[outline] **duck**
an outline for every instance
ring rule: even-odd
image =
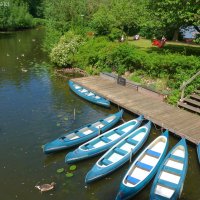
[[[50,183],[52,184],[47,184],[37,185],[34,187],[41,191],[41,193],[44,192],[54,189],[54,188],[56,184],[55,182]]]

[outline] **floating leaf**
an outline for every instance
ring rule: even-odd
[[[73,176],[73,173],[71,173],[67,172],[66,174],[66,178],[67,176],[68,178]]]
[[[76,170],[77,166],[75,165],[71,165],[69,169],[72,171]]]
[[[64,172],[64,168],[59,168],[61,169],[57,169],[57,173],[61,173]]]
[[[63,119],[67,121],[69,119],[66,117]]]
[[[55,125],[59,126],[62,124],[58,123]]]

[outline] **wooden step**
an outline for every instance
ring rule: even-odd
[[[196,94],[192,94],[191,96],[190,94],[190,98],[194,99],[198,101],[200,101],[200,96]]]
[[[178,105],[179,106],[191,111],[195,112],[199,114],[200,114],[200,109],[196,107],[194,107],[185,103],[179,102]]]
[[[196,107],[200,107],[200,102],[192,99],[187,99],[189,98],[185,99],[184,98],[184,102],[194,105]]]

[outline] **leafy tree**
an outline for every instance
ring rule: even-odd
[[[28,5],[18,0],[10,0],[7,2],[8,3],[1,6],[0,7],[0,30],[18,29],[23,28],[28,28],[33,26],[33,17],[29,14],[28,9]]]
[[[91,22],[91,26],[95,29],[97,35],[105,35],[110,34],[112,29],[115,25],[116,24],[116,20],[114,16],[110,13],[108,8],[104,6],[102,6],[93,16],[93,18]]]
[[[199,25],[200,21],[199,12],[200,14],[200,7],[199,5],[200,1],[198,0],[191,0],[187,1],[183,0],[175,0],[177,1],[171,0],[149,0],[148,3],[148,7],[149,11],[154,17],[155,20],[160,22],[160,28],[166,32],[168,31],[166,30],[171,30],[174,32],[173,35],[173,40],[178,40],[178,37],[179,31],[181,27],[185,27],[191,25]]]

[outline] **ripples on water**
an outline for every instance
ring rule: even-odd
[[[1,182],[0,191],[1,200],[11,200],[18,199],[22,200],[49,199],[60,200],[67,199],[76,200],[80,199],[85,200],[111,200],[115,198],[122,178],[129,165],[127,164],[116,172],[103,179],[86,186],[84,180],[86,174],[98,158],[90,159],[76,164],[77,168],[72,178],[66,178],[64,174],[57,174],[56,169],[64,167],[67,171],[69,167],[64,162],[64,157],[69,150],[52,155],[45,156],[42,151],[42,145],[66,132],[103,117],[118,110],[114,105],[111,109],[105,109],[87,102],[79,98],[69,90],[65,79],[59,77],[54,74],[46,54],[41,49],[41,45],[44,34],[44,30],[33,30],[4,34],[0,34],[0,139],[0,178]],[[200,199],[200,193],[197,187],[200,185],[199,166],[197,162],[196,148],[190,144],[189,149],[189,167],[186,181],[182,197],[182,199],[193,200]],[[57,182],[56,190],[41,195],[34,187],[38,183],[51,183],[53,181]],[[133,199],[139,199],[144,200],[148,199],[151,185],[151,183]],[[151,133],[146,145],[156,137],[161,132],[154,129]],[[170,136],[170,148],[179,140]],[[124,117],[126,121],[136,116],[126,113]],[[73,115],[74,107],[76,110],[76,120]]]

